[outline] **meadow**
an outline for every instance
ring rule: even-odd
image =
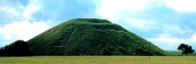
[[[151,55],[150,60],[148,56],[30,56],[28,57],[0,57],[0,64],[196,64],[196,56],[152,56]]]

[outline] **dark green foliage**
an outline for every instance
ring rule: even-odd
[[[130,32],[118,25],[112,23],[107,20],[99,19],[92,19],[87,18],[83,19],[79,18],[80,19],[75,19],[68,21],[50,29],[43,33],[28,41],[28,45],[30,50],[36,55],[150,55],[166,55],[165,51],[164,51],[161,49],[142,38]],[[150,47],[149,49],[149,45],[150,43]]]
[[[27,56],[31,55],[31,53],[27,46],[27,43],[25,41],[21,40],[19,40],[15,41],[15,42],[0,49],[0,56]]]
[[[184,54],[188,55],[186,54],[191,54],[195,51],[191,48],[193,47],[186,44],[182,43],[178,46],[178,50],[181,50],[182,51],[182,55]]]

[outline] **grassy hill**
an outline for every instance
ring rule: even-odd
[[[133,33],[128,31],[122,27],[116,24],[114,24],[107,20],[102,19],[84,18],[79,18],[77,19],[73,19],[65,22],[54,27],[35,37],[28,41],[28,45],[30,50],[32,51],[34,55],[150,55],[166,55],[167,53],[158,47],[154,45],[148,41],[140,37]]]

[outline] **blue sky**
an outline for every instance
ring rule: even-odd
[[[122,26],[128,30],[144,38],[165,50],[175,50],[180,43],[184,43],[192,45],[195,50],[196,48],[196,11],[196,0],[0,0],[0,46],[4,46],[13,42],[19,39],[28,40],[50,28],[56,25],[71,19],[76,18],[98,18],[107,19],[114,23],[118,24]]]

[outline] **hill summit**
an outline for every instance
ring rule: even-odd
[[[35,37],[28,41],[28,45],[30,50],[31,50],[34,55],[150,55],[164,55],[166,54],[163,50],[144,39],[116,24],[110,22],[110,21],[102,19],[88,18],[80,18],[76,19],[73,19],[65,22],[54,27]]]

